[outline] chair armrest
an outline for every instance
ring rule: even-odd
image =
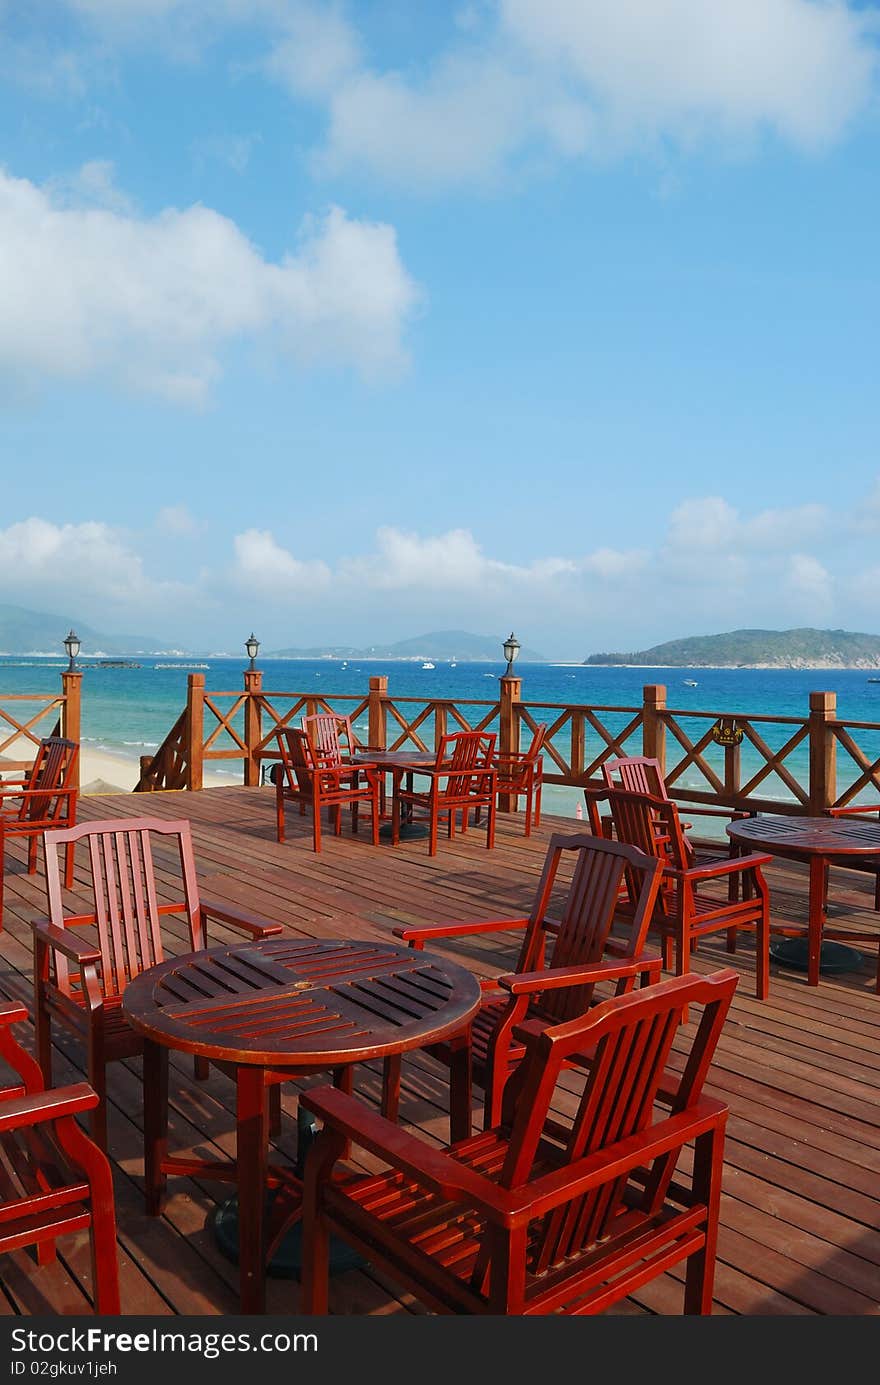
[[[639,975],[643,973],[656,974],[658,980],[662,969],[662,958],[653,956],[644,956],[639,959],[623,963],[605,960],[580,966],[553,968],[527,973],[505,975],[498,978],[496,984],[514,995],[559,989],[570,986]]]
[[[41,941],[61,953],[76,965],[81,966],[101,962],[100,950],[68,928],[62,928],[45,919],[31,920],[35,943]]]
[[[410,1177],[420,1185],[445,1198],[466,1202],[482,1211],[488,1218],[496,1222],[506,1222],[508,1194],[446,1153],[403,1131],[400,1126],[368,1108],[362,1101],[328,1085],[310,1089],[300,1096],[300,1107],[320,1117],[323,1123]]]
[[[75,796],[79,791],[74,787],[66,788],[47,788],[31,789],[23,788],[17,789],[9,796],[17,798],[43,797],[54,798]],[[9,780],[0,785],[0,797],[6,796],[6,791],[9,786]]]
[[[704,866],[691,868],[681,871],[667,868],[666,874],[678,879],[693,881],[706,880],[721,876],[758,868],[772,862],[772,855],[765,853],[753,853],[746,856],[713,862]]]
[[[7,1026],[17,1023],[26,1022],[28,1018],[27,1008],[20,1002],[10,1001],[0,1003],[0,1025]]]
[[[0,1133],[90,1111],[100,1103],[97,1094],[88,1084],[81,1083],[10,1099],[0,1104]]]
[[[242,932],[255,939],[259,939],[274,936],[283,932],[283,926],[278,923],[268,923],[257,916],[239,909],[235,906],[202,899],[200,903],[200,909],[203,917],[213,919]]]
[[[393,935],[420,949],[426,941],[430,942],[435,939],[471,936],[496,931],[503,931],[526,928],[530,920],[523,918],[518,919],[492,920],[402,927],[393,929]]]
[[[849,806],[837,808],[832,807],[826,810],[827,815],[834,817],[841,817],[853,815],[872,814],[876,814],[880,815],[880,805],[876,804]]]

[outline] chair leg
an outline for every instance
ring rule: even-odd
[[[758,890],[762,905],[761,914],[756,924],[755,931],[756,955],[756,994],[758,999],[765,1000],[769,993],[769,969],[771,932],[770,925],[769,892],[766,882],[762,876],[758,883]]]
[[[210,1074],[210,1063],[208,1059],[200,1056],[194,1056],[193,1064],[194,1074],[194,1079],[198,1081],[207,1081]]]
[[[438,820],[438,815],[436,809],[432,806],[430,814],[429,839],[429,856],[435,856],[437,852]]]
[[[401,1087],[401,1075],[402,1061],[401,1056],[397,1054],[386,1058],[383,1065],[381,1108],[381,1113],[385,1118],[396,1122],[398,1118]]]
[[[316,853],[320,853],[321,849],[321,805],[320,798],[316,795],[313,799],[313,849]]]
[[[542,786],[539,782],[535,792],[534,805],[534,824],[536,827],[540,826]]]
[[[488,804],[487,821],[487,848],[490,849],[494,847],[495,839],[496,814],[497,808],[494,797]]]
[[[276,1083],[268,1088],[268,1109],[269,1131],[270,1135],[276,1137],[280,1135],[282,1126],[281,1090],[281,1083]]]
[[[89,1186],[90,1236],[90,1252],[93,1288],[94,1312],[100,1315],[118,1315],[121,1310],[120,1300],[112,1169],[106,1155],[89,1140],[73,1118],[64,1117],[57,1122],[56,1131],[60,1143],[75,1165],[83,1171]]]
[[[279,788],[276,797],[276,826],[277,842],[282,843],[285,839],[285,827],[284,804],[283,795]]]
[[[531,832],[532,800],[532,790],[530,786],[526,791],[525,802],[525,836],[530,838]]]
[[[45,1089],[50,1090],[53,1085],[53,1065],[51,1031],[51,1019],[38,982],[35,991],[34,1020],[35,1025],[36,1055],[41,1071]]]
[[[472,1112],[472,1077],[470,1044],[466,1043],[460,1049],[454,1049],[450,1056],[450,1138],[451,1144],[467,1138],[471,1135]]]
[[[98,1096],[99,1100],[91,1115],[91,1131],[93,1140],[104,1153],[107,1149],[107,1102],[106,1079],[106,1063],[103,1051],[103,1044],[94,1040],[90,1041],[88,1063],[88,1080]]]
[[[684,1314],[711,1315],[718,1230],[723,1162],[723,1131],[716,1129],[698,1137],[695,1143],[693,1183],[695,1201],[703,1202],[707,1209],[704,1246],[699,1251],[688,1257],[686,1265]]]

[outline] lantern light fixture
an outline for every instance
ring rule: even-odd
[[[513,674],[513,665],[520,651],[521,645],[512,631],[508,638],[504,641],[503,648],[504,655],[507,660],[507,666],[505,670],[504,677],[511,677]]]
[[[75,672],[75,661],[81,647],[81,641],[72,628],[63,642],[69,660],[67,672]]]

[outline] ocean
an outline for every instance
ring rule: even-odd
[[[646,683],[666,684],[668,706],[686,713],[689,709],[786,717],[806,717],[811,690],[836,691],[840,719],[880,724],[880,683],[870,682],[871,673],[860,670],[803,670],[636,668],[517,662],[525,702],[637,707]],[[242,688],[246,658],[180,659],[191,668],[155,666],[175,659],[143,656],[138,667],[97,667],[87,660],[78,661],[83,671],[82,728],[83,745],[134,760],[158,747],[185,705],[188,671],[198,662],[208,690],[231,692]],[[265,692],[366,695],[370,674],[386,674],[391,697],[494,701],[504,664],[435,661],[434,669],[423,669],[419,661],[259,660]],[[21,716],[22,704],[4,703],[3,694],[58,692],[65,659],[0,656],[0,705]],[[577,790],[551,785],[545,790],[547,811],[573,815],[582,797]],[[858,730],[854,737],[871,760],[880,759],[880,732]],[[807,783],[807,746],[805,741],[786,763],[797,781]],[[776,750],[796,728],[770,725],[759,728],[769,746]],[[790,790],[775,776],[760,789],[769,798],[790,799]],[[742,749],[744,778],[762,762],[747,742]],[[628,717],[612,713],[601,718],[613,731],[621,730]],[[855,765],[839,753],[842,780],[855,778]],[[595,732],[588,727],[587,754],[591,758],[602,745]],[[683,723],[694,740],[709,723]],[[688,773],[682,782],[686,787],[702,786],[698,776]],[[560,732],[560,748],[567,754],[568,727]],[[553,720],[552,711],[536,711],[536,720]],[[670,740],[668,757],[674,763],[675,743]],[[365,713],[357,727],[366,732]]]

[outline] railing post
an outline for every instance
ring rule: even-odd
[[[522,678],[515,676],[502,676],[500,680],[500,723],[497,753],[502,756],[518,753],[520,748],[520,723],[517,705],[521,700]],[[516,810],[517,795],[503,794],[498,797],[498,809],[503,812],[512,812]]]
[[[836,740],[833,730],[828,723],[836,719],[836,692],[811,692],[809,696],[809,812],[811,816],[821,816],[836,800]]]
[[[63,671],[62,676],[62,691],[64,699],[61,718],[61,735],[79,746],[81,739],[81,697],[82,673],[78,671]],[[71,787],[80,788],[80,765],[78,756]]]
[[[586,761],[586,721],[583,711],[573,708],[571,715],[571,740],[570,761],[571,779],[574,784],[579,784],[582,780],[584,773]]]
[[[261,703],[262,685],[262,669],[245,669],[244,674],[244,685],[246,697],[245,710],[245,741],[247,753],[244,763],[244,784],[249,787],[258,786],[260,782],[261,763],[257,749],[262,737],[262,707]]]
[[[661,774],[665,776],[666,768],[666,731],[665,722],[661,714],[666,708],[667,689],[665,685],[643,685],[643,755],[657,760],[660,766]]]
[[[369,680],[368,723],[368,750],[385,750],[387,746],[387,737],[385,699],[387,695],[388,679],[386,675],[371,675]]]
[[[201,790],[203,786],[204,705],[205,683],[205,675],[200,673],[189,673],[187,683],[187,703],[184,736],[186,759],[186,787],[190,790]]]

